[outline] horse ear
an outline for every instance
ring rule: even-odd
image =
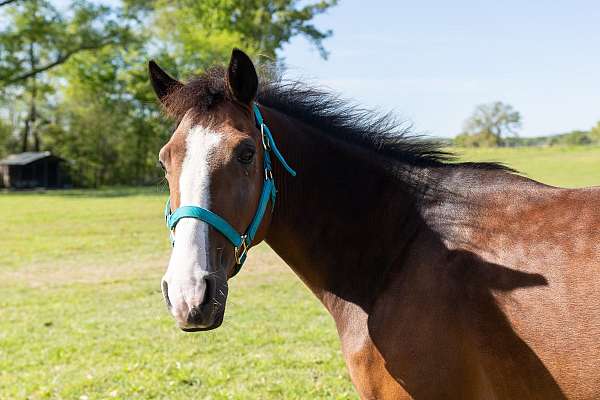
[[[250,105],[256,96],[258,88],[258,77],[254,66],[248,55],[238,49],[233,49],[227,73],[227,86],[229,91],[233,98],[242,103]]]
[[[156,64],[153,60],[150,60],[148,65],[150,81],[155,92],[160,101],[163,102],[165,97],[172,92],[177,89],[183,86],[183,84],[177,80],[173,78]]]

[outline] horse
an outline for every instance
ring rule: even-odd
[[[234,48],[229,65],[210,68],[183,84],[150,61],[149,78],[165,113],[176,122],[176,129],[158,155],[169,185],[168,223],[175,241],[161,288],[168,308],[181,329],[188,331],[215,329],[223,321],[229,279],[239,270],[248,249],[264,240],[284,260],[326,308],[334,320],[351,380],[362,399],[600,399],[600,188],[564,189],[538,183],[501,164],[459,162],[438,144],[412,133],[391,116],[371,112],[324,90],[271,76],[259,77],[251,59],[242,51]]]

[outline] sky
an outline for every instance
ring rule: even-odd
[[[536,136],[590,128],[600,121],[600,0],[562,0],[530,1],[402,0],[341,0],[340,4],[315,20],[318,29],[332,29],[334,35],[323,43],[331,56],[324,61],[308,41],[302,38],[295,38],[280,51],[288,67],[287,76],[327,87],[365,106],[385,111],[394,111],[400,118],[412,122],[417,133],[446,137],[453,136],[461,132],[464,122],[478,104],[501,100],[512,105],[524,116],[520,136]]]

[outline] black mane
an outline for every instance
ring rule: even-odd
[[[411,133],[411,127],[398,121],[392,113],[382,114],[358,106],[330,92],[312,87],[300,82],[283,80],[278,78],[262,77],[257,98],[258,103],[277,110],[316,128],[327,135],[371,150],[381,155],[410,165],[428,167],[466,167],[479,169],[513,171],[500,163],[486,162],[476,162],[456,163],[455,155],[443,149],[440,142]],[[164,103],[168,113],[177,118],[181,118],[186,111],[193,107],[207,110],[228,96],[225,84],[225,69],[221,67],[214,67],[207,70],[204,74],[189,81],[179,90],[169,95]]]

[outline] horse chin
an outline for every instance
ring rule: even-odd
[[[192,326],[180,327],[181,330],[185,332],[196,332],[207,331],[215,329],[221,326],[224,318],[224,308],[216,313],[213,319],[213,322],[208,325],[204,326]]]

